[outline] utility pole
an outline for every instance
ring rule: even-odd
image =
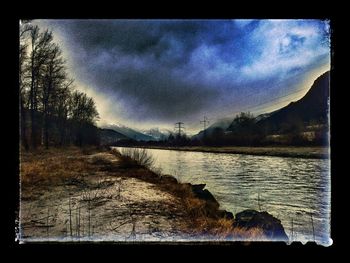
[[[184,128],[183,125],[185,124],[182,122],[178,122],[176,123],[175,124],[175,129],[179,130],[178,131],[178,135],[180,138],[181,134],[181,133]]]
[[[203,121],[200,121],[200,123],[203,123],[203,127],[204,129],[203,128],[204,134],[204,138],[206,135],[206,128],[208,123],[209,125],[209,120],[205,115]]]

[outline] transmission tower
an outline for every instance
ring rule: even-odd
[[[201,120],[200,123],[203,123],[203,126],[204,130],[203,128],[204,134],[205,137],[206,135],[206,128],[208,123],[209,125],[209,120],[205,115],[202,122]]]
[[[183,125],[185,124],[182,122],[178,122],[176,123],[175,124],[175,129],[178,130],[178,136],[181,136],[181,132],[183,131],[184,127]]]

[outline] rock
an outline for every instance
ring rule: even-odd
[[[210,207],[210,209],[218,209],[220,205],[219,204],[213,195],[206,189],[202,190],[205,186],[205,184],[200,184],[198,185],[192,185],[192,191],[195,196],[196,197],[200,199],[205,200],[208,207]]]
[[[218,213],[217,213],[220,218],[233,219],[234,217],[232,213],[225,210],[218,210]]]
[[[165,184],[177,184],[178,182],[176,178],[170,175],[162,175],[161,178],[161,182]]]
[[[203,191],[204,187],[205,189],[206,184],[194,184],[196,185],[192,185],[192,191],[194,192],[198,192]]]
[[[255,210],[245,210],[236,214],[234,223],[233,224],[234,227],[239,227],[248,229],[251,228],[261,228],[266,236],[268,238],[274,240],[282,240],[287,241],[288,237],[285,232],[280,220],[274,217],[267,212],[259,212]]]

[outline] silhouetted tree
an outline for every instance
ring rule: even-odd
[[[44,140],[46,148],[48,148],[49,142],[49,135],[50,117],[53,112],[53,108],[57,102],[56,94],[63,84],[67,78],[64,65],[64,62],[61,56],[61,51],[59,47],[55,44],[50,47],[48,55],[48,59],[44,65],[45,69],[42,80],[42,97],[41,95],[42,103],[44,136]]]
[[[62,85],[61,85],[60,89],[56,90],[55,98],[57,99],[53,107],[53,111],[55,116],[57,116],[57,121],[56,123],[59,135],[58,144],[62,145],[66,144],[70,142],[69,136],[72,131],[68,124],[69,122],[68,118],[70,113],[71,107],[71,89],[73,85],[73,79],[66,79]]]
[[[260,144],[261,140],[263,136],[263,132],[256,123],[255,116],[250,113],[241,112],[240,114],[236,116],[231,124],[227,130],[230,132],[227,136],[227,140],[230,144],[239,145],[255,145]]]
[[[76,145],[81,146],[85,143],[83,134],[84,129],[91,125],[93,125],[98,117],[98,113],[94,102],[92,98],[87,97],[87,95],[78,91],[74,91],[72,95],[71,108],[72,119],[76,124]]]
[[[250,134],[254,132],[256,128],[254,115],[250,114],[249,112],[245,113],[246,112],[241,112],[240,114],[236,116],[231,124],[228,129],[229,130],[235,133],[248,133]]]
[[[20,127],[21,131],[20,136],[21,134],[21,140],[22,144],[27,151],[29,148],[27,137],[27,119],[26,117],[27,113],[25,110],[26,90],[25,79],[26,71],[25,62],[28,57],[27,51],[28,45],[26,42],[26,38],[28,37],[28,33],[31,29],[31,25],[26,22],[28,21],[22,21],[20,24],[20,34],[19,39],[20,37],[19,56],[19,89],[20,111],[20,115],[21,123]]]
[[[30,87],[29,98],[30,102],[31,124],[31,139],[32,147],[35,148],[38,143],[38,123],[37,118],[39,94],[40,83],[40,79],[44,64],[47,60],[49,58],[50,48],[53,39],[52,32],[47,30],[42,33],[41,34],[38,26],[33,26],[30,30],[30,43],[31,51],[29,65],[30,79]]]
[[[93,99],[88,97],[85,93],[72,91],[74,81],[68,77],[68,73],[66,71],[65,64],[60,47],[53,40],[52,32],[48,30],[41,32],[38,26],[34,26],[23,22],[20,26],[19,67],[19,84],[21,123],[21,141],[25,149],[29,149],[28,137],[30,137],[30,144],[33,149],[38,146],[40,138],[42,143],[47,149],[51,142],[61,145],[68,144],[74,142],[79,145],[88,144],[99,144],[97,127],[95,127],[95,122],[98,117],[98,113],[95,106]],[[27,127],[31,129],[30,136],[27,136]],[[30,123],[26,118],[28,111],[30,114]]]

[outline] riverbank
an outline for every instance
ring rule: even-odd
[[[322,159],[329,159],[329,147],[297,147],[293,146],[273,147],[243,147],[239,146],[221,147],[199,146],[181,146],[177,147],[157,146],[134,146],[136,147],[154,149],[161,149],[170,150],[185,151],[204,152],[219,153],[242,154],[254,155],[261,156],[267,156],[288,157],[299,158]]]
[[[250,221],[246,223],[247,213],[241,221],[234,220],[232,214],[220,209],[217,201],[203,185],[195,185],[179,183],[173,176],[157,174],[125,158],[116,152],[98,149],[84,149],[72,148],[42,150],[21,153],[21,181],[20,226],[19,238],[21,242],[40,241],[178,241],[205,240],[270,240],[277,237],[271,235],[272,231],[262,227],[256,221],[260,214],[249,212]],[[261,213],[265,220],[269,220],[279,227],[279,221],[271,216]]]

